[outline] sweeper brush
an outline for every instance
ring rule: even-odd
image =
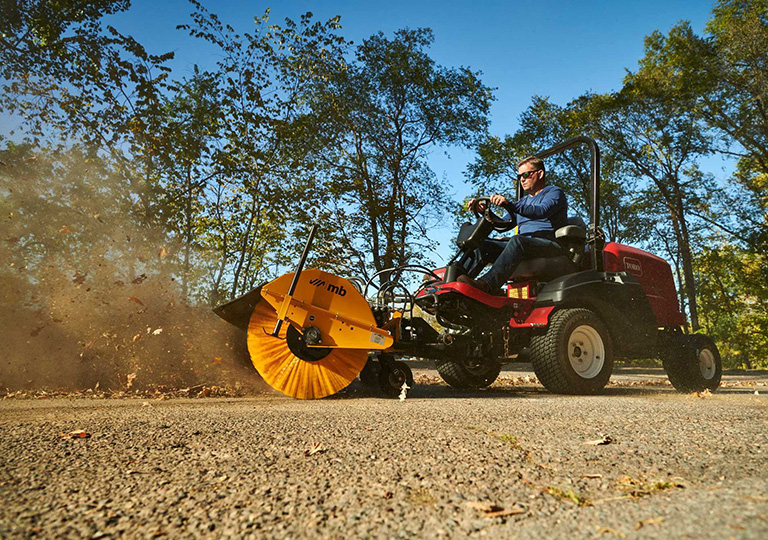
[[[332,395],[349,385],[358,375],[366,364],[369,351],[384,349],[392,345],[393,339],[388,331],[378,328],[369,304],[351,282],[343,278],[315,269],[303,270],[304,261],[317,228],[313,228],[296,272],[284,275],[215,310],[218,316],[244,329],[243,322],[247,320],[247,339],[248,351],[253,365],[268,384],[284,394],[301,399],[314,399]]]
[[[334,394],[348,385],[355,379],[366,364],[369,350],[386,347],[393,344],[388,332],[378,329],[368,303],[348,280],[314,269],[303,271],[291,296],[288,291],[295,274],[286,274],[263,286],[260,293],[262,298],[255,306],[248,325],[248,350],[254,366],[268,384],[287,395],[302,399],[320,398]],[[274,333],[275,326],[279,326],[278,333]]]

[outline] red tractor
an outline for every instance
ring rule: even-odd
[[[497,216],[488,203],[476,223],[463,225],[457,238],[458,252],[444,268],[430,270],[413,264],[387,270],[387,277],[367,309],[361,307],[375,274],[361,292],[347,280],[314,269],[301,274],[312,234],[297,271],[271,282],[216,310],[224,319],[249,330],[249,347],[253,363],[271,385],[288,394],[303,398],[322,397],[340,390],[359,373],[362,382],[378,384],[386,393],[395,395],[414,380],[408,366],[396,358],[406,356],[433,359],[442,378],[455,389],[486,388],[497,378],[504,362],[529,360],[539,380],[550,392],[587,395],[602,390],[610,378],[615,358],[661,358],[671,383],[682,393],[717,389],[722,371],[720,354],[714,342],[702,334],[687,334],[669,264],[653,254],[614,242],[606,243],[600,229],[599,150],[595,141],[582,135],[537,154],[542,159],[583,144],[591,151],[591,213],[588,227],[578,218],[570,218],[567,226],[555,231],[563,252],[562,256],[524,261],[509,279],[502,296],[487,294],[456,279],[472,266],[475,248],[494,231],[507,231],[511,225]],[[400,280],[404,272],[426,273],[424,280],[414,293],[409,293]],[[286,345],[278,354],[275,347],[278,340]],[[273,306],[265,311],[263,299]],[[333,383],[328,382],[331,375],[340,377]],[[289,327],[280,332],[283,321]]]

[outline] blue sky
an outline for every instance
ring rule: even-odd
[[[373,2],[354,0],[320,1],[304,0],[262,1],[204,0],[203,4],[238,31],[249,31],[254,27],[253,19],[270,7],[272,20],[280,24],[286,16],[296,20],[309,10],[320,20],[341,14],[342,35],[358,43],[378,30],[388,34],[400,28],[431,27],[436,39],[430,51],[436,62],[446,66],[468,66],[483,73],[482,81],[495,89],[496,100],[491,109],[491,133],[501,135],[514,132],[518,125],[518,117],[530,103],[532,95],[548,96],[561,106],[586,91],[603,92],[619,89],[626,69],[634,69],[643,52],[643,38],[654,30],[667,31],[682,19],[690,21],[695,31],[701,33],[710,15],[713,3],[700,0],[655,0],[635,1],[580,0],[442,1],[396,0]],[[191,74],[193,65],[212,66],[216,60],[212,50],[174,27],[188,21],[192,7],[184,0],[133,0],[130,11],[107,19],[124,33],[132,35],[154,53],[174,51],[177,57],[172,64],[176,77]],[[452,192],[458,199],[467,194],[463,172],[473,155],[471,151],[451,147],[447,152],[436,150],[429,161],[434,172],[453,186]],[[719,178],[727,173],[721,163],[712,161],[709,168]],[[447,230],[440,233],[441,242],[452,234]]]

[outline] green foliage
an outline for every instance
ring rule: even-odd
[[[160,96],[170,69],[164,65],[174,54],[150,55],[140,44],[111,27],[103,28],[101,22],[103,16],[128,9],[130,2],[126,0],[113,0],[53,2],[38,0],[13,0],[3,3],[0,21],[0,74],[4,80],[0,100],[0,110],[24,118],[24,133],[36,139],[50,135],[56,130],[66,140],[83,140],[88,146],[98,145],[106,147],[131,138],[131,130],[148,116],[156,115]]]
[[[768,268],[764,258],[768,245],[768,118],[765,108],[768,96],[768,3],[764,0],[719,0],[703,36],[696,35],[685,21],[673,27],[667,35],[655,32],[646,38],[646,50],[637,73],[630,76],[628,82],[663,101],[665,106],[675,112],[670,118],[686,121],[707,135],[706,148],[696,153],[715,152],[738,159],[736,171],[721,191],[705,186],[707,193],[695,197],[684,209],[701,230],[693,246],[698,301],[701,306],[703,326],[716,337],[724,352],[725,362],[734,365],[768,365],[768,348],[763,337],[765,315],[764,300],[768,284]]]
[[[765,253],[755,253],[724,242],[720,246],[707,247],[698,254],[696,262],[703,327],[708,335],[717,341],[726,367],[740,367],[753,368],[766,365],[766,352],[768,348],[768,290],[764,285],[765,281],[764,274],[768,259]]]

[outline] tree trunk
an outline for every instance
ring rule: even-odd
[[[694,280],[693,259],[690,243],[690,235],[687,222],[685,216],[682,198],[679,189],[679,184],[675,183],[673,187],[675,192],[675,216],[679,224],[679,248],[681,256],[685,283],[685,288],[691,322],[692,331],[695,332],[700,328],[698,314],[695,279]]]

